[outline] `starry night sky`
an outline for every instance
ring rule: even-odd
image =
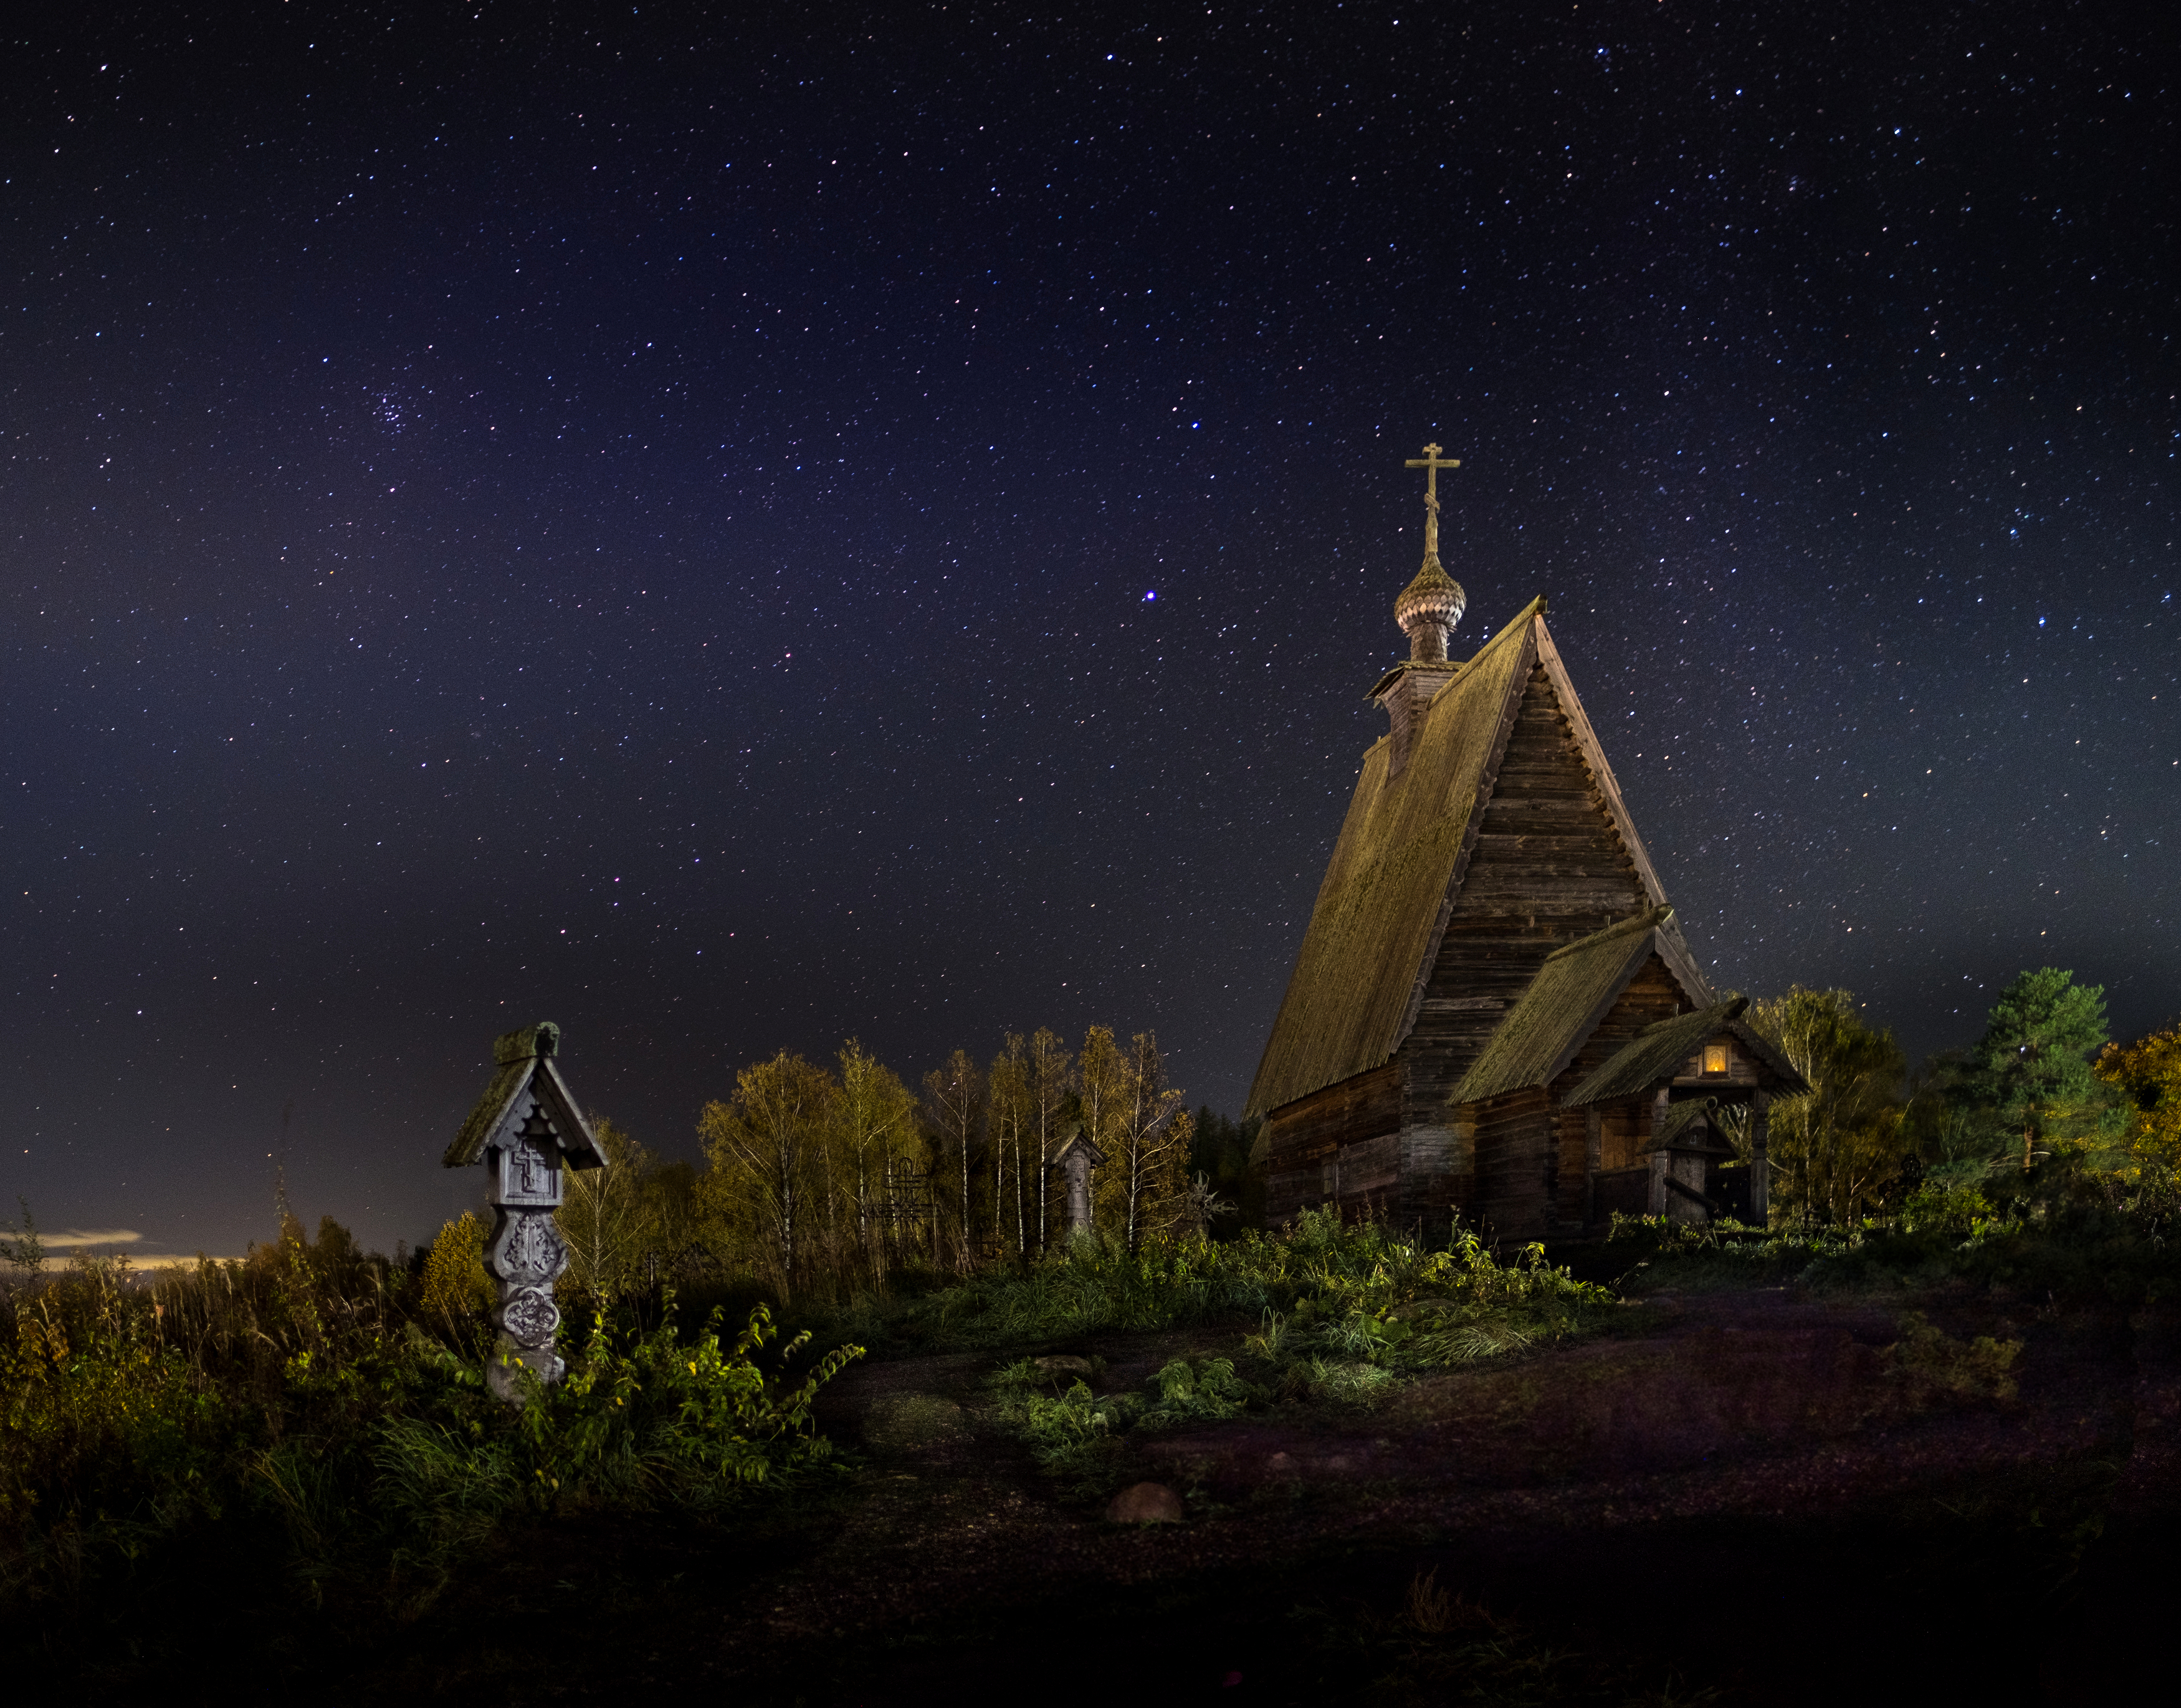
[[[1538,593],[1684,924],[1722,987],[1845,983],[1917,1054],[1972,1039],[2000,981],[2047,962],[2107,986],[2117,1031],[2142,1031],[2181,1011],[2181,777],[2173,34],[2097,5],[1750,7],[1624,0],[1576,6],[755,8],[750,25],[666,7],[80,7],[12,26],[0,77],[0,688],[6,887],[0,1017],[14,1110],[0,1188],[52,1227],[133,1228],[148,1251],[235,1251],[271,1231],[276,1162],[302,1214],[336,1213],[371,1245],[423,1240],[475,1185],[436,1166],[505,1026],[554,1017],[578,1096],[672,1155],[739,1064],[783,1045],[823,1056],[852,1032],[912,1080],[958,1042],[988,1058],[1006,1028],[1155,1027],[1192,1100],[1239,1112],[1377,714],[1360,697],[1404,645],[1389,607],[1421,557],[1420,445],[1446,446],[1446,565],[1470,594],[1464,653]]]

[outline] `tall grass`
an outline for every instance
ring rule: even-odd
[[[802,1335],[781,1346],[762,1305],[737,1338],[723,1340],[717,1313],[692,1338],[677,1332],[671,1292],[650,1324],[622,1306],[599,1306],[585,1328],[562,1331],[569,1377],[512,1410],[485,1392],[481,1356],[492,1332],[481,1310],[425,1307],[423,1288],[400,1269],[363,1253],[329,1219],[312,1241],[295,1224],[247,1258],[140,1279],[115,1260],[78,1260],[57,1274],[34,1269],[0,1301],[0,1607],[68,1600],[183,1536],[254,1525],[284,1538],[290,1571],[312,1596],[334,1580],[379,1584],[400,1610],[415,1611],[434,1594],[455,1562],[511,1517],[579,1506],[717,1511],[753,1488],[822,1468],[829,1450],[809,1425],[814,1395],[860,1349],[837,1347],[796,1382],[776,1372],[808,1342]]]
[[[2163,1165],[2146,1165],[2128,1178],[2090,1166],[2079,1158],[2061,1156],[2028,1175],[1996,1170],[1974,1181],[1933,1182],[1909,1195],[1897,1213],[1841,1225],[1762,1230],[1730,1223],[1700,1227],[1616,1215],[1604,1255],[1626,1281],[1643,1269],[1644,1285],[1731,1286],[1792,1282],[1822,1289],[1854,1290],[1952,1282],[2057,1300],[2133,1306],[2181,1297],[2181,1179]]]
[[[1501,1263],[1470,1232],[1436,1249],[1376,1223],[1345,1223],[1333,1212],[1311,1210],[1277,1233],[1249,1232],[1225,1242],[1185,1237],[1129,1252],[1117,1243],[1085,1239],[1024,1272],[987,1274],[929,1296],[910,1313],[909,1329],[941,1343],[973,1346],[1051,1343],[1101,1331],[1148,1331],[1239,1318],[1266,1324],[1265,1356],[1313,1349],[1370,1362],[1400,1362],[1433,1367],[1484,1355],[1487,1340],[1504,1350],[1574,1329],[1587,1310],[1613,1302],[1611,1293],[1544,1262],[1543,1246],[1527,1246],[1511,1262]]]

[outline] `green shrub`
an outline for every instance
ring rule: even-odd
[[[1912,1403],[1921,1406],[1937,1400],[1957,1402],[2007,1401],[2014,1399],[2018,1387],[2013,1369],[2024,1346],[2020,1340],[1997,1340],[1990,1336],[1978,1336],[1967,1343],[1948,1336],[1920,1313],[1910,1312],[1900,1317],[1901,1339],[1880,1352],[1891,1374],[1908,1389]]]
[[[769,1374],[804,1349],[807,1335],[781,1346],[762,1306],[732,1343],[723,1343],[716,1315],[689,1341],[676,1332],[671,1293],[652,1327],[623,1307],[598,1313],[581,1344],[566,1344],[569,1376],[514,1411],[485,1392],[480,1365],[457,1352],[484,1338],[483,1318],[456,1317],[402,1272],[360,1252],[330,1221],[309,1241],[292,1223],[278,1245],[144,1283],[115,1261],[82,1261],[54,1277],[33,1270],[0,1308],[0,1607],[75,1600],[94,1579],[130,1567],[179,1534],[257,1523],[285,1538],[289,1570],[312,1596],[337,1578],[384,1583],[398,1606],[414,1606],[444,1581],[448,1565],[511,1517],[575,1504],[716,1512],[755,1486],[824,1468],[829,1448],[809,1424],[818,1389],[861,1350],[839,1347],[798,1382]]]

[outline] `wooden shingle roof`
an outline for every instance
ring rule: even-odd
[[[1666,898],[1548,632],[1539,598],[1469,660],[1419,712],[1404,769],[1389,779],[1390,743],[1382,739],[1367,754],[1291,978],[1245,1109],[1256,1116],[1386,1063],[1413,1029],[1443,933],[1468,864],[1525,688],[1533,670],[1543,668],[1615,829],[1653,906]],[[1680,961],[1706,998],[1709,993],[1670,926]]]
[[[1522,1087],[1550,1085],[1605,1018],[1635,975],[1655,953],[1672,969],[1680,958],[1664,933],[1674,910],[1662,904],[1566,946],[1549,955],[1449,1097],[1456,1104],[1479,1102]]]
[[[504,1130],[510,1132],[521,1126],[533,1107],[545,1116],[570,1166],[580,1169],[604,1167],[606,1160],[554,1062],[560,1030],[549,1020],[503,1034],[494,1043],[495,1075],[442,1158],[444,1167],[474,1165]]]
[[[1772,1043],[1744,1021],[1747,998],[1738,998],[1655,1024],[1643,1030],[1561,1100],[1571,1108],[1646,1094],[1676,1078],[1681,1068],[1705,1042],[1724,1032],[1732,1035],[1780,1083],[1772,1089],[1791,1094],[1808,1089],[1808,1084]]]

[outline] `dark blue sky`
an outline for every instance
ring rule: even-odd
[[[0,108],[0,648],[8,871],[0,1022],[17,1109],[0,1185],[48,1225],[136,1229],[141,1249],[235,1251],[269,1229],[276,1157],[301,1212],[340,1215],[370,1244],[425,1239],[467,1186],[436,1169],[503,1026],[556,1018],[578,1094],[671,1152],[743,1060],[856,1035],[912,1079],[958,1042],[989,1056],[1006,1027],[1155,1026],[1191,1100],[1239,1108],[1376,715],[1360,696],[1402,645],[1389,606],[1421,556],[1417,447],[1447,446],[1447,564],[1471,595],[1464,648],[1538,593],[1689,934],[1723,986],[1845,983],[1917,1053],[1969,1040],[2000,981],[2047,961],[2108,986],[2117,1030],[2141,1031],[2181,1011],[2181,610],[2177,610],[2173,33],[2091,4],[1755,8],[1652,1],[1584,6],[778,8],[748,27],[678,8],[148,6],[11,27]]]

